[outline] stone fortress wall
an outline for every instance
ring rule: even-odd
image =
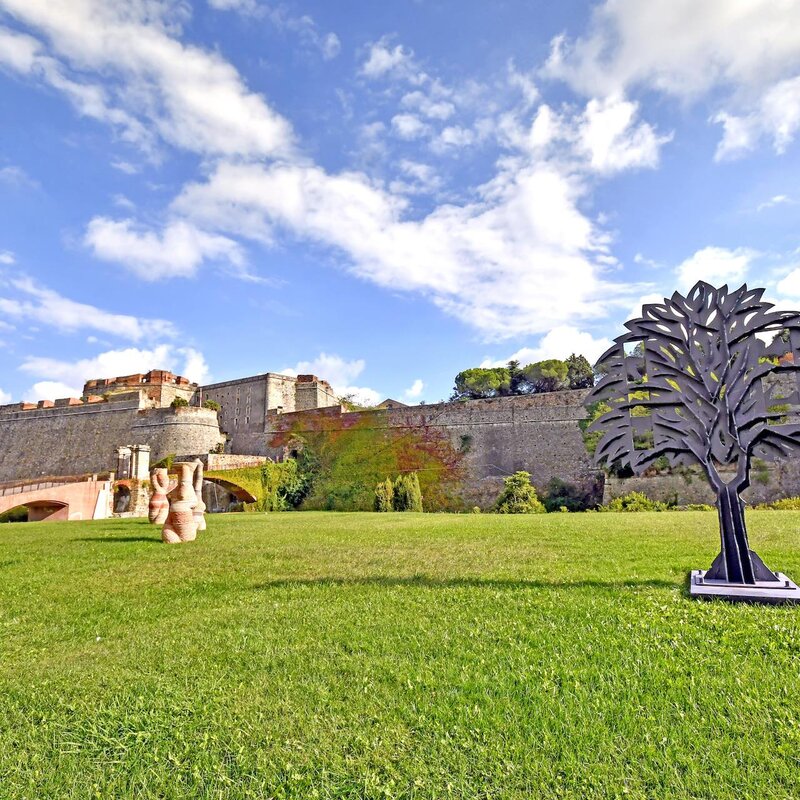
[[[586,452],[578,422],[585,418],[583,390],[414,406],[394,402],[381,409],[364,412],[343,411],[328,383],[310,374],[292,377],[270,373],[200,387],[166,371],[154,370],[145,374],[88,381],[82,397],[0,406],[0,482],[59,475],[77,475],[116,470],[118,446],[149,445],[151,463],[173,453],[182,458],[224,451],[225,457],[283,458],[287,455],[286,434],[318,429],[321,420],[332,433],[363,421],[378,427],[440,432],[463,457],[465,503],[487,506],[496,495],[504,477],[522,468],[531,473],[534,484],[543,489],[553,476],[588,487],[596,483],[599,476]],[[668,475],[605,481],[605,500],[636,488],[655,498],[685,502],[710,501],[703,476]],[[800,460],[754,469],[753,486],[746,496],[752,503],[800,493]],[[221,404],[219,413],[202,405],[208,399]],[[190,403],[174,409],[169,405],[178,396]]]
[[[359,418],[376,428],[439,431],[446,436],[453,451],[463,453],[465,505],[489,506],[493,502],[503,484],[503,478],[519,470],[530,471],[533,484],[544,488],[553,476],[592,489],[597,481],[597,474],[586,451],[578,422],[586,417],[583,401],[586,390],[411,406],[397,405],[384,409],[361,412],[344,412],[339,406],[317,411],[301,411],[270,414],[267,456],[280,461],[291,446],[289,436],[318,430],[320,415],[326,416],[325,430],[334,434],[357,426]]]

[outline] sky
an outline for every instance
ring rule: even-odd
[[[361,0],[265,2],[261,0],[0,0],[0,403],[80,395],[84,380],[165,368],[206,384],[265,372],[314,373],[367,404],[388,396],[410,403],[444,400],[462,368],[582,354],[594,361],[644,304],[692,287],[695,281],[766,286],[766,298],[785,308],[800,308],[800,0],[608,0],[596,3],[536,0]]]

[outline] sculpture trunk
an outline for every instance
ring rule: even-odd
[[[723,579],[733,583],[754,584],[756,580],[750,553],[744,514],[744,505],[737,490],[731,483],[723,486],[717,497],[717,506],[719,517],[722,549],[720,554],[724,560],[725,575]],[[711,572],[715,571],[713,566]]]

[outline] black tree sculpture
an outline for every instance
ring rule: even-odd
[[[780,373],[800,372],[800,312],[773,311],[773,305],[762,301],[763,289],[715,287],[700,280],[685,297],[677,292],[660,304],[644,305],[641,316],[624,324],[628,331],[598,360],[597,370],[605,374],[586,399],[588,404],[604,400],[611,408],[589,428],[602,434],[594,454],[597,464],[628,466],[638,475],[664,457],[671,466],[701,464],[716,494],[721,533],[721,552],[701,580],[750,585],[781,581],[749,547],[741,491],[748,487],[751,458],[772,460],[800,454],[800,398],[797,381],[782,379]]]

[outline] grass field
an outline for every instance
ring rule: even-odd
[[[0,525],[0,798],[657,798],[800,798],[800,608],[701,603],[687,598],[688,570],[708,567],[717,551],[716,517],[713,513],[535,515],[531,516],[307,513],[214,515],[195,544],[161,546],[158,531],[141,520]],[[770,566],[800,579],[800,512],[759,512],[748,517],[754,546]]]

